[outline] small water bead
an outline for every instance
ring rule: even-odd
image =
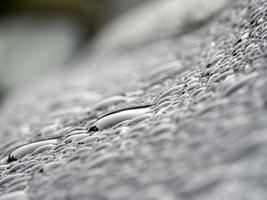
[[[54,137],[57,138],[68,136],[75,134],[81,133],[85,133],[87,132],[85,128],[81,127],[73,127],[69,126],[64,128],[63,128],[59,130],[59,131],[54,134]]]
[[[190,95],[195,96],[196,96],[200,93],[205,91],[207,89],[205,88],[199,88],[197,89]]]
[[[82,134],[78,134],[72,135],[68,137],[62,142],[67,143],[78,141],[89,136],[89,134],[87,133],[80,133]]]
[[[41,164],[41,162],[36,160],[34,160],[27,162],[25,165],[25,166],[23,170],[27,170],[31,169],[35,166]]]
[[[9,169],[10,174],[12,172],[14,172],[24,167],[26,165],[23,163],[18,163],[16,164]]]
[[[209,64],[209,66],[214,65],[219,61],[223,59],[225,57],[224,53],[220,53],[215,55],[210,59]]]
[[[75,147],[67,147],[63,149],[62,148],[61,153],[63,153],[63,154],[76,151],[77,148]]]
[[[172,103],[170,101],[166,101],[160,104],[155,107],[156,110],[160,110],[165,108]]]
[[[28,162],[34,159],[34,156],[32,154],[28,154],[26,155],[20,159],[20,162]]]
[[[36,154],[43,153],[43,152],[51,150],[55,148],[55,145],[53,144],[46,144],[48,145],[44,145],[40,147],[35,150],[34,150],[32,154],[35,155]]]
[[[95,131],[102,130],[110,128],[123,121],[129,120],[134,118],[138,116],[146,113],[151,112],[151,105],[144,105],[146,106],[142,106],[129,108],[124,109],[109,113],[110,114],[105,115],[94,122],[89,130],[90,131]]]
[[[120,129],[118,128],[126,127],[127,123],[128,125],[129,120],[125,120],[117,124],[112,127],[112,132],[109,133],[112,134],[116,134],[117,131],[116,130]]]
[[[28,169],[24,172],[31,173],[43,171],[44,164],[42,163],[40,164],[38,164],[29,169]]]
[[[84,144],[96,142],[101,140],[102,139],[106,138],[102,136],[92,135],[94,136],[89,136],[80,140],[79,142],[78,140],[79,144]]]
[[[32,153],[38,148],[45,145],[51,144],[55,144],[59,141],[56,139],[49,139],[51,140],[46,140],[34,142],[24,145],[18,148],[12,152],[9,156],[7,161],[10,162],[20,159],[27,155]]]
[[[66,147],[66,143],[60,143],[56,145],[54,149],[55,152],[61,151],[62,149]]]
[[[78,130],[72,131],[66,134],[66,138],[67,137],[74,135],[83,134],[87,133],[87,130],[83,129],[84,130]]]
[[[41,134],[43,138],[46,137],[46,138],[49,137],[53,137],[56,132],[62,128],[62,124],[54,123],[56,124],[49,125],[45,127],[41,130],[40,131]]]
[[[157,103],[158,104],[160,100],[166,97],[171,95],[172,93],[180,91],[183,89],[183,85],[177,85],[179,86],[175,86],[160,94],[160,95],[157,99],[156,101]]]
[[[63,136],[71,130],[73,128],[70,126],[66,127],[65,127],[59,130],[54,133],[54,137],[62,137]]]
[[[0,164],[0,174],[4,171],[10,166],[6,164],[2,164],[1,166]]]

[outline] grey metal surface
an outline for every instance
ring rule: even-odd
[[[266,86],[267,46],[267,2],[263,0],[237,0],[219,16],[200,30],[178,38],[174,37],[131,50],[106,55],[96,54],[82,61],[79,68],[45,78],[34,85],[20,89],[9,96],[2,106],[0,116],[1,158],[7,156],[18,147],[29,142],[57,136],[58,141],[55,145],[45,146],[19,160],[7,163],[4,160],[0,166],[0,191],[3,199],[162,199],[166,200],[179,199],[243,199],[263,200],[267,198],[266,188],[267,116],[266,106],[267,90]],[[152,103],[156,104],[151,112],[107,130],[100,131],[86,137],[88,127],[99,117],[109,112],[119,109]],[[84,134],[77,137],[68,138],[74,134]]]

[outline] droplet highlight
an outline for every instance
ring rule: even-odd
[[[105,115],[94,122],[89,130],[90,131],[99,131],[110,128],[116,125],[121,122],[132,119],[140,115],[142,115],[146,113],[151,112],[151,105],[144,105],[146,106],[141,106],[128,108],[119,110]]]
[[[33,142],[22,146],[13,151],[9,156],[7,160],[7,162],[11,162],[22,158],[27,155],[32,153],[37,149],[42,146],[50,144],[56,144],[58,140],[56,139],[48,139],[50,140],[45,140],[41,141]]]

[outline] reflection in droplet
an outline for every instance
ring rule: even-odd
[[[79,144],[85,144],[94,142],[99,141],[105,138],[104,136],[94,135],[96,136],[89,136],[78,141]]]
[[[44,145],[52,144],[56,144],[57,143],[57,139],[51,139],[47,140],[39,141],[27,144],[20,147],[13,151],[9,156],[7,161],[9,162],[14,161],[20,159],[26,155],[29,154],[33,153],[36,149]]]
[[[151,111],[150,107],[152,106],[150,105],[147,105],[143,106],[128,108],[116,111],[103,116],[104,117],[101,117],[93,123],[89,131],[96,131],[105,129],[110,128],[123,121],[132,119],[140,115],[147,113]]]
[[[34,155],[37,154],[47,151],[48,151],[55,148],[55,145],[53,144],[46,144],[48,145],[44,145],[40,147],[39,147],[35,150],[34,150],[32,154]]]
[[[89,136],[89,135],[87,132],[86,134],[82,133],[80,134],[78,134],[72,135],[66,138],[63,142],[66,143],[74,142],[82,139]]]
[[[12,166],[9,170],[9,174],[10,173],[14,172],[24,167],[25,163],[16,163],[16,164]]]

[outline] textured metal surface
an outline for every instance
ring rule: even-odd
[[[35,150],[17,161],[6,163],[4,158],[0,167],[0,190],[3,199],[19,198],[24,199],[160,199],[168,200],[177,199],[255,199],[262,200],[267,198],[266,189],[267,113],[266,109],[267,91],[266,85],[267,81],[266,71],[267,61],[267,3],[263,0],[238,0],[209,24],[198,31],[179,38],[169,39],[127,52],[106,56],[98,55],[92,56],[80,64],[80,68],[40,80],[37,85],[15,91],[3,104],[0,116],[1,146],[1,158],[7,156],[17,148],[32,141],[57,137],[59,142]],[[152,111],[120,124],[108,130],[88,134],[88,129],[98,117],[116,110],[145,104],[154,104]]]

